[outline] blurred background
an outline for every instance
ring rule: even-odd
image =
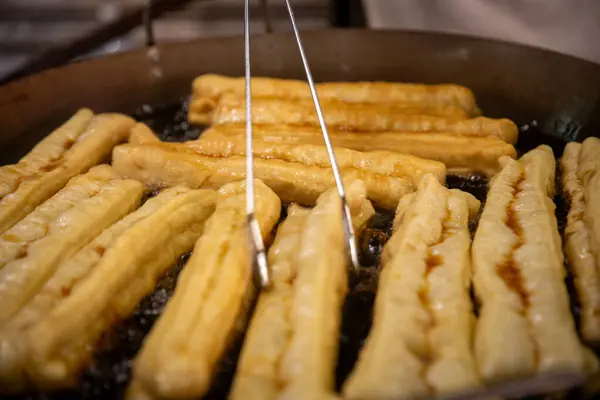
[[[56,46],[67,46],[73,41],[85,35],[93,35],[95,29],[106,24],[115,23],[145,5],[146,0],[0,0],[0,77],[20,66],[33,56],[51,52]],[[184,1],[170,0],[174,9],[154,21],[155,38],[158,42],[181,41],[202,37],[243,34],[243,0],[200,0]],[[300,29],[311,29],[338,26],[361,25],[362,9],[360,0],[292,0]],[[85,56],[107,53],[112,53],[142,46],[144,42],[144,28],[138,25],[135,29],[121,35],[95,49]],[[289,30],[290,26],[284,0],[268,0],[269,18],[274,31]],[[265,32],[262,0],[252,0],[251,4],[252,28],[254,32]]]
[[[557,51],[600,63],[600,48],[592,38],[600,37],[600,0],[292,0],[300,30],[333,27],[368,27],[374,29],[404,29],[456,33],[513,41]],[[0,0],[0,79],[29,61],[36,60],[36,64],[28,64],[30,72],[65,62],[75,54],[79,57],[124,51],[142,46],[145,40],[142,11],[149,0]],[[201,37],[234,35],[243,33],[243,0],[151,0],[155,14],[154,31],[157,42],[183,41]],[[252,31],[265,32],[264,4],[268,3],[269,20],[273,31],[290,30],[285,0],[251,0]]]

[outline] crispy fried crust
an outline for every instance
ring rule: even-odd
[[[589,138],[583,144],[572,142],[567,144],[560,162],[562,175],[561,180],[564,194],[570,204],[565,231],[565,253],[574,274],[574,281],[579,297],[581,305],[580,323],[582,336],[586,341],[596,345],[600,345],[600,271],[595,256],[598,251],[599,242],[593,242],[590,224],[598,224],[598,216],[593,213],[598,207],[598,191],[600,175],[596,173],[600,156],[600,149],[599,140],[595,138]],[[580,172],[584,175],[587,171],[585,187]],[[581,151],[584,146],[586,151]]]
[[[343,388],[344,397],[349,399],[386,398],[400,399],[449,393],[478,386],[479,382],[471,346],[474,323],[473,307],[469,298],[470,268],[469,252],[470,238],[468,227],[469,214],[474,218],[477,207],[470,207],[468,203],[479,203],[467,193],[446,189],[429,175],[421,183],[417,192],[406,196],[399,202],[393,236],[385,246],[382,261],[383,268],[380,278],[371,331],[354,370]]]
[[[395,177],[407,177],[416,186],[425,174],[434,175],[438,181],[444,183],[446,170],[444,165],[440,162],[418,158],[414,156],[386,151],[360,152],[343,148],[335,148],[336,162],[340,168],[347,168],[364,169],[377,174]],[[253,131],[259,131],[253,141],[253,151],[256,156],[265,159],[277,159],[289,162],[294,162],[330,168],[330,161],[322,140],[320,144],[284,143],[278,143],[274,140],[262,140],[271,134],[270,126],[256,126]],[[183,144],[166,144],[169,148],[189,148],[203,155],[214,157],[223,157],[245,155],[245,126],[239,125],[220,125],[208,129],[199,140],[187,142]]]
[[[269,263],[273,275],[273,286],[271,290],[261,293],[256,309],[245,339],[231,395],[231,399],[273,399],[279,396],[287,399],[324,398],[333,393],[333,382],[341,308],[347,285],[346,280],[347,257],[343,240],[339,199],[333,188],[319,198],[317,206],[311,210],[292,205],[288,211],[288,217],[279,228],[275,241],[269,252]],[[354,182],[347,187],[347,197],[356,230],[360,232],[374,213],[372,206],[366,199],[366,189],[361,182]]]
[[[598,173],[600,161],[597,154],[600,154],[600,139],[592,137],[585,140],[582,145],[580,159],[580,163],[578,169],[578,175],[581,177],[584,188],[584,196],[586,200],[585,213],[584,219],[590,230],[592,250],[597,266],[600,265],[600,249],[597,247],[600,242],[600,207],[598,207],[600,190],[600,174]]]
[[[128,142],[131,144],[137,145],[149,143],[160,143],[160,140],[154,133],[146,124],[142,123],[138,123],[131,129]]]
[[[207,391],[218,361],[222,356],[232,335],[236,330],[236,322],[246,311],[245,297],[252,288],[252,269],[248,259],[245,202],[245,186],[242,182],[221,189],[221,199],[213,216],[207,223],[205,233],[196,243],[193,254],[184,268],[173,297],[147,338],[134,366],[134,378],[128,393],[129,399],[146,398],[175,399],[199,398]],[[279,219],[281,206],[279,198],[260,181],[256,181],[256,215],[263,237],[267,237]]]
[[[378,103],[362,102],[352,103],[334,99],[321,99],[320,104],[329,126],[335,125],[342,129],[359,129],[363,125],[369,131],[381,124],[387,124],[396,114],[411,115],[425,115],[438,117],[451,118],[456,120],[465,119],[469,116],[463,109],[457,106],[439,103]],[[314,114],[315,107],[312,99],[272,97],[253,97],[253,122],[260,123],[271,123],[275,120],[282,118],[295,124],[318,123]],[[212,117],[212,124],[231,123],[239,123],[245,121],[244,97],[230,93],[225,93],[219,98],[218,105]],[[191,122],[196,122],[195,110],[197,105],[192,101],[190,105],[189,118]],[[200,113],[200,120],[204,115]]]
[[[72,147],[79,135],[81,135],[95,115],[89,109],[82,109],[77,112],[67,121],[41,141],[25,156],[16,164],[4,166],[0,167],[0,197],[3,197],[15,191],[23,178],[42,172],[55,160],[60,158],[68,149]]]
[[[68,297],[61,302],[27,332],[24,339],[28,350],[26,370],[32,382],[38,387],[45,389],[55,389],[74,385],[78,374],[91,357],[94,347],[101,335],[117,321],[131,313],[140,300],[152,291],[159,276],[185,253],[189,251],[203,230],[205,222],[215,209],[216,192],[203,190],[190,190],[182,188],[173,199],[130,227],[104,249],[102,256],[97,259],[86,279],[79,283]]]
[[[273,243],[269,250],[268,261],[272,279],[272,286],[269,291],[260,294],[252,319],[247,332],[239,361],[236,370],[236,374],[230,397],[232,400],[258,398],[266,400],[275,399],[280,391],[280,381],[278,367],[281,358],[285,351],[291,331],[290,310],[293,293],[293,282],[296,275],[296,265],[293,261],[300,242],[300,235],[309,210],[293,204],[288,207],[288,215],[279,227]]]
[[[350,102],[440,104],[458,106],[470,115],[479,115],[473,93],[467,88],[452,84],[430,85],[403,83],[377,82],[333,82],[317,84],[317,91],[320,99],[335,99]],[[211,74],[205,74],[194,79],[192,99],[194,117],[197,122],[207,124],[211,122],[213,112],[223,94],[230,93],[239,97],[244,96],[244,78],[234,78]],[[310,99],[311,95],[307,83],[303,81],[256,77],[252,78],[252,90],[253,96],[262,97],[301,98]]]
[[[192,187],[216,188],[226,183],[245,178],[245,156],[220,157],[220,153],[208,157],[191,146],[164,144],[140,146],[122,145],[113,150],[113,166],[122,174],[142,181],[150,185],[167,186],[182,184]],[[314,204],[320,195],[335,185],[334,179],[329,164],[324,164],[326,159],[326,149],[322,146],[303,147],[307,152],[303,158],[284,160],[271,158],[267,155],[257,154],[255,161],[255,175],[271,188],[285,202],[294,202],[310,205]],[[414,190],[412,179],[407,176],[396,177],[379,173],[367,156],[354,151],[341,169],[343,180],[362,180],[366,183],[369,199],[382,208],[393,209],[403,195]],[[378,169],[387,168],[382,165],[377,165]]]
[[[120,179],[110,166],[100,166],[92,169],[89,173],[73,178],[65,188],[41,205],[24,219],[0,236],[0,296],[2,303],[0,310],[0,324],[4,324],[23,307],[54,272],[60,263],[75,253],[89,242],[106,227],[121,218],[137,206],[143,193],[143,185],[133,180]]]
[[[78,284],[84,280],[97,265],[108,248],[131,227],[140,222],[188,190],[181,188],[172,188],[164,191],[149,200],[139,209],[109,227],[67,261],[63,262],[52,276],[37,292],[33,298],[12,318],[0,330],[0,386],[3,390],[15,392],[23,389],[27,383],[24,369],[27,355],[27,342],[22,340],[22,335],[45,317],[73,291]]]
[[[512,144],[516,143],[518,136],[518,130],[515,124],[507,119],[493,119],[482,117],[468,119],[427,114],[426,106],[405,105],[368,103],[350,103],[333,100],[325,100],[321,106],[328,128],[344,131],[373,132],[443,132],[448,134],[480,137],[493,136]],[[312,100],[275,98],[255,98],[252,103],[253,123],[262,124],[284,124],[320,127]],[[230,95],[222,96],[213,118],[213,124],[245,123],[245,104],[242,98]],[[189,118],[193,117],[192,110]],[[437,108],[442,107],[436,103]]]
[[[26,156],[18,164],[0,167],[0,233],[7,230],[35,208],[64,187],[70,178],[86,171],[91,167],[101,162],[108,156],[115,145],[126,140],[135,122],[129,117],[118,114],[101,114],[94,117],[91,111],[84,109],[76,113],[72,118],[42,141]]]
[[[595,368],[596,360],[579,342],[569,307],[569,301],[564,281],[564,271],[560,240],[552,201],[555,163],[552,151],[548,146],[541,146],[522,157],[519,161],[503,159],[504,168],[491,184],[485,207],[473,242],[472,255],[475,291],[481,305],[475,339],[475,351],[480,373],[483,379],[488,382],[562,369],[583,371]]]
[[[445,164],[449,174],[465,174],[471,172],[478,172],[491,177],[500,170],[499,158],[503,156],[516,157],[516,152],[513,146],[495,137],[470,137],[445,133],[410,133],[392,132],[372,133],[368,134],[338,131],[331,128],[329,135],[334,146],[365,152],[378,151],[388,151],[416,156],[422,159],[434,160]],[[254,140],[259,143],[263,141],[270,144],[285,145],[323,145],[322,133],[319,128],[284,125],[256,125],[253,130]],[[241,124],[230,124],[221,126],[217,125],[205,131],[197,143],[223,141],[232,146],[237,146],[244,141],[245,125]]]

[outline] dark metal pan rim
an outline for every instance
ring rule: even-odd
[[[535,46],[503,40],[451,33],[437,32],[428,32],[416,30],[393,30],[385,29],[379,30],[357,29],[317,29],[304,32],[302,36],[314,36],[323,35],[330,36],[344,34],[372,35],[375,39],[378,36],[396,36],[400,38],[405,37],[408,41],[415,37],[450,41],[456,44],[461,42],[466,45],[487,43],[495,46],[503,46],[511,50],[518,50],[527,52],[531,54],[537,53],[565,60],[569,60],[595,68],[600,76],[600,64],[574,56]],[[102,56],[93,58],[89,58],[73,61],[66,65],[49,69],[36,74],[13,81],[0,86],[0,90],[9,88],[15,85],[23,85],[38,79],[44,79],[55,73],[76,72],[79,68],[94,64],[100,64],[108,60],[116,61],[142,55],[147,52],[147,48],[142,48]],[[219,37],[201,38],[183,42],[173,42],[157,44],[159,51],[165,51],[169,49],[187,48],[200,49],[206,43],[237,41],[242,41],[242,35],[228,35]],[[293,40],[292,32],[276,32],[274,33],[262,33],[252,35],[255,40],[263,40],[271,38],[283,38],[288,37]]]

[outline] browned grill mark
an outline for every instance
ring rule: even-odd
[[[76,142],[76,140],[70,139],[63,144],[63,148],[66,150],[67,150],[71,149]]]
[[[41,167],[40,168],[40,172],[49,172],[55,169],[61,165],[65,162],[65,153],[73,147],[77,143],[78,139],[69,139],[63,143],[64,152],[54,158],[48,160],[47,164]]]
[[[522,191],[522,184],[526,178],[522,172],[519,178],[513,187],[514,192],[513,197],[509,203],[506,210],[505,224],[512,230],[514,234],[518,236],[518,241],[513,247],[507,256],[505,261],[497,266],[497,272],[509,288],[518,295],[522,306],[521,314],[526,315],[531,304],[530,300],[530,296],[525,287],[524,281],[520,271],[520,267],[514,259],[515,252],[524,244],[523,239],[523,231],[514,209],[515,201],[520,191]],[[536,366],[539,362],[539,349],[534,340],[534,358]],[[530,330],[532,329],[531,322],[527,320]]]
[[[7,196],[11,194],[15,193],[20,186],[26,179],[30,178],[30,176],[26,176],[20,175],[22,176],[17,177],[15,181],[14,189],[9,193],[7,193],[4,195],[0,196],[0,200],[4,199]],[[34,175],[31,176],[35,176],[35,173]]]
[[[430,385],[427,379],[427,374],[430,364],[434,361],[432,357],[428,335],[430,329],[435,325],[433,312],[430,307],[429,296],[429,286],[427,282],[417,291],[417,296],[428,317],[427,325],[424,327],[425,347],[424,352],[415,352],[415,355],[418,357],[422,364],[419,374],[422,380],[425,384],[430,394],[435,394],[435,388]]]
[[[430,251],[426,259],[426,264],[425,277],[426,277],[437,267],[443,264],[443,257],[439,255],[433,254]]]
[[[527,292],[518,266],[513,259],[513,254],[522,244],[520,243],[513,247],[510,254],[505,261],[497,266],[497,274],[501,277],[508,287],[518,295],[525,311],[530,305],[529,295]]]
[[[16,181],[17,185],[17,186],[21,184],[26,178],[23,176],[19,176]]]
[[[21,238],[14,234],[8,233],[1,236],[2,240],[7,241],[5,242],[16,243],[21,242]]]
[[[526,290],[520,270],[520,268],[514,260],[514,254],[523,244],[523,231],[515,211],[515,202],[519,192],[522,190],[521,186],[525,179],[524,173],[521,174],[513,186],[513,196],[506,209],[506,214],[504,222],[507,227],[517,236],[519,240],[513,247],[503,262],[497,265],[497,273],[504,281],[509,288],[519,296],[525,313],[530,304],[529,295]]]
[[[446,207],[446,212],[444,217],[441,223],[442,231],[439,240],[435,243],[430,246],[427,254],[426,261],[426,267],[425,271],[424,278],[427,279],[428,275],[437,267],[443,264],[444,259],[441,255],[435,254],[431,251],[431,248],[438,245],[442,243],[447,239],[452,236],[449,230],[445,228],[448,224],[451,218],[450,211]]]
[[[434,360],[430,346],[429,339],[429,332],[435,325],[435,317],[430,305],[429,296],[429,288],[428,277],[433,270],[443,264],[444,259],[441,255],[432,253],[432,247],[436,246],[442,243],[452,235],[446,228],[451,218],[450,211],[446,205],[445,214],[441,222],[442,231],[438,240],[434,243],[430,245],[427,254],[425,261],[425,269],[423,277],[424,283],[417,294],[419,300],[428,317],[427,323],[424,329],[424,334],[426,346],[424,354],[416,354],[423,364],[419,374],[422,380],[425,384],[430,394],[436,394],[436,388],[431,386],[427,379],[427,373],[430,365]]]
[[[1,239],[6,242],[18,244],[19,243],[21,244],[13,258],[13,261],[25,258],[28,254],[28,249],[29,243],[27,242],[23,243],[21,238],[14,234],[9,233],[1,236]]]
[[[27,245],[20,247],[17,254],[15,255],[14,260],[22,259],[28,256],[28,247]]]
[[[96,246],[94,250],[99,256],[103,256],[106,250],[107,249],[103,246],[99,245],[100,246]]]
[[[49,172],[57,168],[64,163],[64,154],[61,154],[60,156],[54,159],[49,161],[48,164],[44,165],[45,166],[40,167],[40,172]]]
[[[515,186],[515,191],[513,199],[509,203],[506,210],[505,225],[510,228],[517,237],[522,238],[522,229],[518,220],[516,213],[514,209],[514,205],[516,196],[519,191],[520,184],[523,180],[521,178]]]
[[[428,294],[429,290],[428,285],[422,285],[424,286],[420,288],[417,293],[417,296],[422,306],[429,312],[429,301]]]
[[[296,158],[287,154],[274,154],[272,151],[264,154],[254,154],[255,159],[266,160],[276,160],[293,164],[303,165],[309,167],[313,166],[323,169],[330,169],[331,167],[330,162],[312,162],[308,163],[304,160]],[[217,151],[210,152],[200,147],[196,147],[189,149],[179,147],[178,149],[171,148],[167,150],[174,152],[180,152],[202,156],[213,159],[225,160],[232,157],[240,157],[244,156],[244,152],[240,151],[229,152]],[[343,171],[354,170],[361,172],[364,172],[361,168],[353,165],[341,166]],[[369,173],[376,176],[395,177],[400,178],[397,176],[391,175],[378,172],[374,172],[370,171]]]
[[[55,169],[64,163],[64,157],[65,155],[64,152],[54,158],[49,159],[46,164],[39,167],[39,171],[33,173],[26,176],[21,176],[17,178],[16,183],[15,189],[10,193],[15,193],[21,185],[25,180],[30,179],[37,177],[42,173],[46,173],[51,171]],[[69,150],[77,143],[77,139],[67,139],[63,144],[63,148],[65,152]],[[6,195],[4,196],[0,196],[1,201]],[[19,162],[20,165],[23,162]]]

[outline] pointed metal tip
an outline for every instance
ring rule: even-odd
[[[349,245],[349,249],[351,261],[351,265],[354,272],[354,273],[359,274],[360,272],[361,267],[358,256],[358,250],[354,238],[350,238]]]
[[[259,225],[253,214],[249,214],[248,217],[249,239],[251,243],[252,255],[252,262],[253,272],[261,288],[265,289],[269,288],[271,283],[270,278],[267,260],[266,253]]]
[[[268,269],[266,253],[263,249],[263,251],[257,252],[255,259],[256,264],[255,269],[260,286],[263,289],[269,289],[271,285],[271,282]]]
[[[360,264],[358,255],[358,251],[354,229],[352,223],[352,219],[351,212],[345,197],[342,197],[342,210],[343,214],[342,217],[345,237],[347,249],[349,253],[350,258],[350,262],[353,272],[357,274],[360,272]]]
[[[249,0],[245,0],[244,9],[244,47],[245,69],[245,89],[246,111],[246,206],[248,227],[252,261],[252,270],[259,286],[263,289],[267,289],[270,285],[270,280],[265,249],[259,225],[254,215],[255,206],[254,193],[254,176],[253,149],[252,142],[253,138],[252,125],[252,106],[250,58],[250,40],[249,25],[250,21],[249,12]]]
[[[341,175],[335,156],[335,154],[329,136],[316,89],[302,43],[290,0],[286,0],[286,3],[291,24],[293,29],[300,54],[313,100],[315,109],[323,137],[330,161],[335,181],[342,204],[343,210],[342,215],[347,250],[349,254],[350,262],[353,272],[358,273],[360,269],[358,257],[358,251],[356,243],[354,230],[350,211],[345,198],[345,193]]]

